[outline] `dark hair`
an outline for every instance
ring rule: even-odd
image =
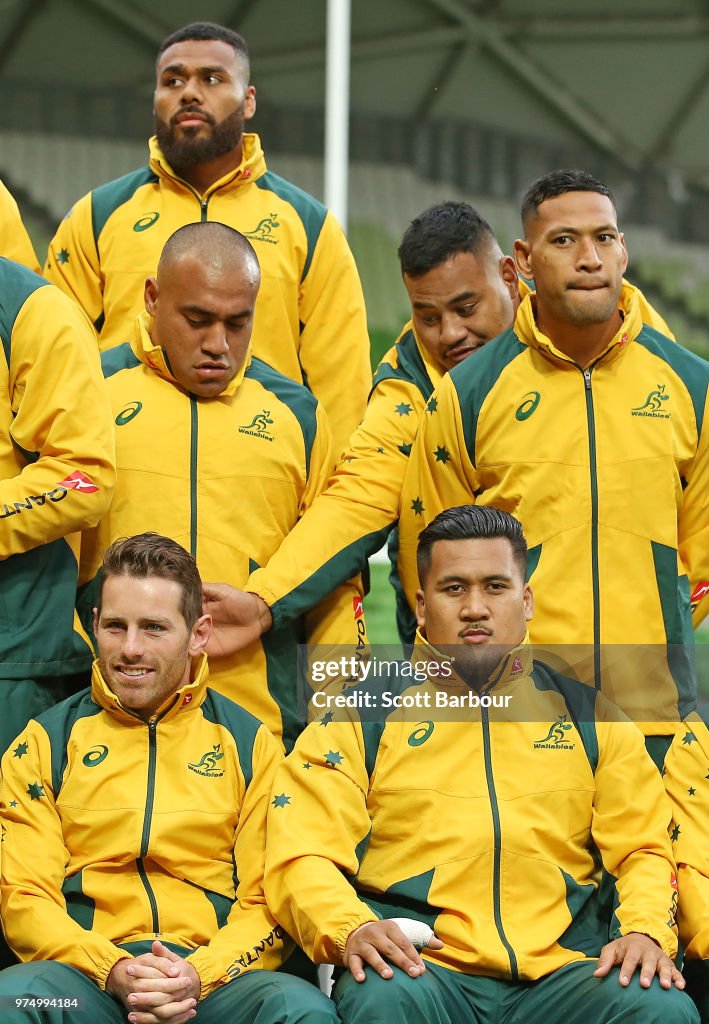
[[[178,542],[154,532],[147,532],[134,536],[115,540],[104,553],[100,586],[97,602],[97,609],[100,615],[103,589],[106,579],[112,576],[124,576],[138,578],[159,577],[177,582],[181,588],[180,611],[189,630],[202,614],[202,584],[195,560]]]
[[[260,268],[257,255],[249,240],[237,230],[219,221],[199,221],[184,225],[173,232],[165,244],[159,259],[158,273],[162,266],[190,251],[201,250],[207,259],[210,254],[222,256],[241,254],[246,262],[252,264],[258,276],[260,276]]]
[[[497,241],[490,226],[468,203],[447,201],[429,208],[412,220],[404,234],[398,252],[402,273],[412,277],[418,277],[428,272],[456,254],[464,252],[477,254],[484,245]]]
[[[249,65],[249,54],[247,42],[241,35],[226,27],[209,21],[196,21],[176,30],[163,40],[158,51],[157,61],[166,49],[176,43],[190,40],[203,41],[217,40],[225,42],[232,47],[236,54],[244,60],[248,71]]]
[[[571,192],[595,192],[608,197],[615,211],[616,207],[614,196],[609,188],[586,171],[564,169],[550,172],[536,180],[527,190],[523,198],[521,208],[521,217],[523,227],[532,213],[536,213],[540,205],[547,200]]]
[[[527,546],[521,523],[514,516],[497,508],[481,505],[462,505],[445,510],[437,515],[428,526],[423,529],[418,537],[417,560],[417,568],[420,582],[423,583],[431,565],[433,544],[442,540],[490,539],[503,538],[509,540],[513,550],[513,555],[523,578],[526,579],[526,566]]]

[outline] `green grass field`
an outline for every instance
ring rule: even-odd
[[[368,636],[370,643],[377,644],[394,644],[398,642],[395,618],[395,601],[394,592],[388,581],[389,564],[370,563],[370,572],[371,586],[370,593],[366,596],[364,604]]]

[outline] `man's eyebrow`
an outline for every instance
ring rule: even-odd
[[[163,75],[167,73],[182,73],[186,70],[187,65],[177,62],[179,63],[172,63],[161,70],[160,74]],[[203,73],[220,72],[226,72],[226,66],[219,64],[209,65],[200,66],[197,70]]]
[[[207,318],[217,318],[217,313],[212,310],[208,310],[198,305],[186,305],[179,308],[180,312],[193,314]],[[237,319],[250,316],[253,312],[253,306],[243,310],[231,311],[226,317],[227,320]]]
[[[465,300],[478,298],[478,293],[472,290],[468,290],[462,292],[451,298],[446,300],[445,305],[450,305],[459,303]],[[420,300],[418,301],[414,301],[413,308],[417,309],[432,308],[433,303],[425,300]]]
[[[449,574],[439,578],[437,582],[440,584],[445,584],[453,582],[469,582],[470,577],[460,574]],[[511,582],[513,578],[509,575],[501,572],[496,572],[482,577],[482,582],[485,583],[494,581]]]
[[[562,226],[555,226],[548,229],[547,234],[551,235],[556,234],[567,234],[576,235],[586,230],[585,228]],[[596,233],[612,231],[618,233],[619,230],[617,225],[608,223],[591,228],[592,232]]]

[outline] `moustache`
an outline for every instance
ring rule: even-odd
[[[187,114],[197,114],[207,123],[213,126],[216,124],[216,120],[214,116],[198,107],[194,106],[188,106],[182,108],[172,115],[169,122],[171,127],[175,127],[179,123],[177,119]]]

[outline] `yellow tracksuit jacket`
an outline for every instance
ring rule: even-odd
[[[473,501],[501,508],[520,518],[529,544],[528,569],[537,601],[531,639],[538,645],[581,645],[579,664],[586,680],[607,686],[607,695],[636,721],[648,721],[647,732],[669,733],[693,706],[696,697],[690,593],[699,594],[709,578],[709,364],[643,323],[636,294],[625,286],[621,296],[624,323],[605,351],[584,371],[569,360],[536,328],[532,295],[522,301],[514,327],[447,375],[427,404],[408,466],[400,517],[400,572],[410,603],[417,587],[415,551],[418,532],[443,509]],[[695,614],[700,618],[709,602],[709,595],[699,602]]]
[[[406,324],[394,346],[384,356],[375,373],[365,417],[351,439],[343,459],[325,489],[265,567],[255,571],[246,588],[259,594],[269,604],[275,626],[282,624],[303,613],[345,579],[360,571],[368,556],[381,547],[397,518],[402,483],[420,415],[443,373],[417,337],[412,324]]]
[[[407,464],[421,416],[434,390],[439,386],[445,371],[433,359],[416,335],[412,323],[408,322],[376,370],[365,417],[350,442],[344,458],[323,492],[265,567],[254,572],[246,588],[259,594],[269,605],[276,625],[304,613],[333,587],[360,570],[363,560],[381,547],[390,528],[398,519],[400,498]],[[672,337],[666,324],[638,289],[626,283],[627,295],[636,295],[644,323]],[[400,629],[407,635],[416,626],[403,596],[396,608]],[[526,297],[531,289],[520,279],[520,299]],[[392,572],[392,581],[399,595],[400,583]],[[396,561],[396,540],[389,550]]]
[[[203,579],[243,587],[253,569],[266,562],[326,482],[331,466],[330,437],[322,408],[309,391],[250,356],[224,392],[214,399],[199,399],[186,393],[171,376],[163,350],[151,342],[148,317],[145,313],[136,321],[134,346],[124,345],[102,355],[114,421],[118,481],[112,505],[95,529],[83,533],[81,545],[81,582],[91,584],[81,598],[82,617],[88,631],[98,573],[105,548],[116,538],[152,529],[175,539],[195,556]],[[329,596],[305,619],[269,632],[237,655],[212,661],[211,686],[248,709],[288,743],[295,738],[305,721],[305,703],[299,708],[296,644],[366,643],[359,590],[348,584]]]
[[[207,658],[202,655],[193,681],[178,690],[147,723],[123,707],[104,681],[96,662],[90,687],[31,721],[2,759],[2,797],[3,833],[1,886],[3,925],[8,943],[21,960],[57,960],[81,970],[103,988],[112,965],[132,954],[121,945],[155,939],[195,950],[188,957],[201,977],[201,997],[248,970],[278,968],[284,959],[284,936],[265,904],[262,885],[266,810],[273,775],[282,754],[269,731],[246,711],[207,688]]]
[[[32,243],[21,219],[20,213],[16,202],[2,181],[0,181],[0,255],[20,263],[39,274],[40,268]]]
[[[341,962],[347,937],[357,926],[380,917],[413,917],[430,925],[445,944],[441,951],[425,950],[424,959],[459,972],[533,981],[571,962],[596,957],[606,941],[635,930],[652,936],[670,957],[676,949],[673,882],[675,872],[667,830],[670,811],[658,773],[643,749],[642,734],[601,695],[533,660],[528,644],[511,651],[496,672],[487,693],[510,698],[509,708],[451,710],[450,700],[472,692],[453,675],[412,686],[401,680],[399,691],[419,704],[388,713],[384,694],[397,692],[392,672],[379,690],[370,682],[365,689],[380,696],[379,711],[325,713],[304,731],[276,775],[268,822],[265,895],[276,918],[316,961]],[[441,657],[419,643],[411,660]],[[447,711],[435,709],[440,693],[446,693]],[[421,701],[428,694],[430,711]]]
[[[672,804],[673,816],[670,833],[678,869],[679,900],[678,917],[680,935],[687,957],[693,959],[709,959],[709,705],[705,705],[688,716],[678,731],[666,756],[663,775],[667,791]]]
[[[107,392],[90,326],[82,312],[59,290],[22,265],[0,257],[0,593],[0,679],[30,679],[73,674],[90,668],[91,652],[74,613],[78,567],[78,531],[97,522],[109,505],[115,478],[112,428]]]
[[[258,135],[243,136],[243,163],[200,195],[171,169],[153,137],[150,141],[150,165],[96,189],[77,202],[51,241],[45,271],[48,278],[77,300],[94,323],[103,350],[131,340],[135,318],[143,308],[143,288],[146,277],[155,273],[162,248],[174,230],[199,220],[218,220],[246,234],[257,252],[263,278],[256,306],[253,345],[255,355],[296,382],[306,382],[328,413],[338,456],[364,413],[370,380],[369,346],[363,294],[354,261],[341,228],[324,206],[285,180],[267,170]]]

